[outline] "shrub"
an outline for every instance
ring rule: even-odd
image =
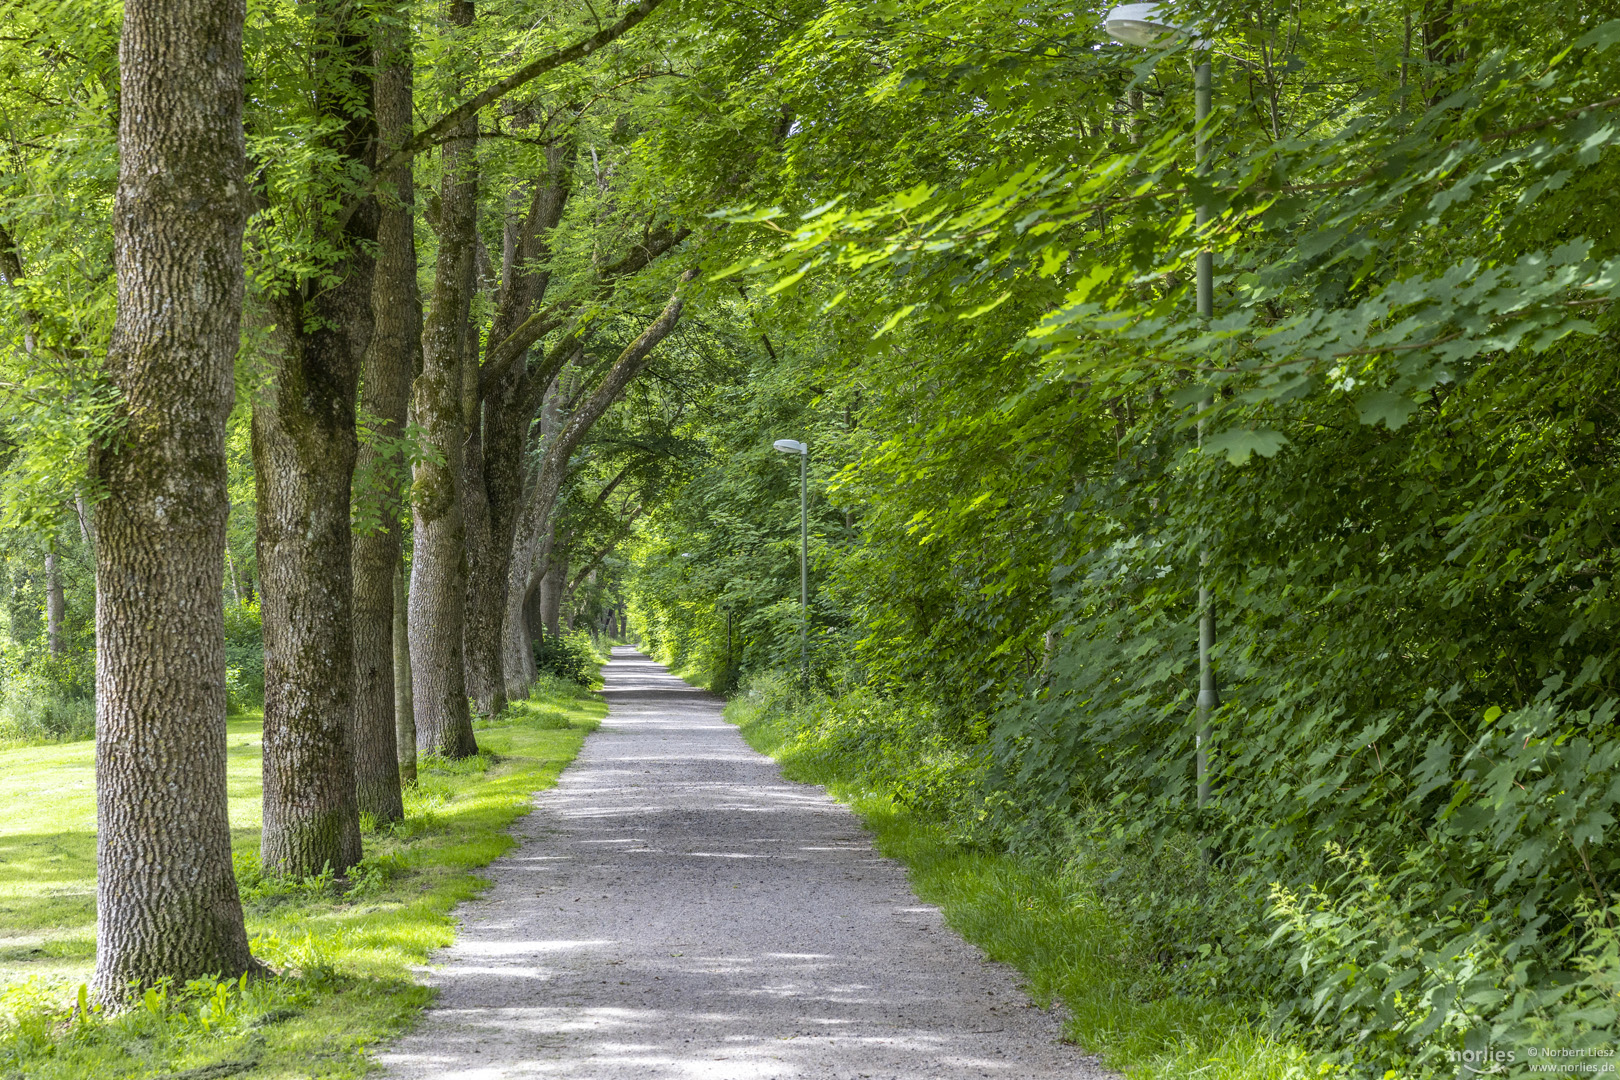
[[[8,648],[0,660],[0,742],[33,742],[79,740],[95,736],[94,657],[89,651],[54,657],[33,648]]]
[[[554,676],[582,686],[590,686],[594,680],[601,661],[588,633],[582,630],[575,630],[564,634],[550,636],[543,634],[534,642],[534,654],[537,674]]]

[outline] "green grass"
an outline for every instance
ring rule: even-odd
[[[1238,1010],[1176,995],[1143,999],[1124,931],[1113,919],[1089,884],[1033,861],[962,845],[944,826],[921,818],[895,800],[896,792],[864,772],[859,762],[828,755],[823,747],[806,752],[795,740],[793,718],[761,709],[738,697],[726,709],[752,747],[778,759],[789,779],[822,785],[861,816],[884,854],[904,862],[918,897],[941,908],[949,924],[993,959],[1020,969],[1031,994],[1043,1007],[1060,1000],[1067,1010],[1066,1033],[1072,1040],[1135,1080],[1271,1080],[1312,1075],[1304,1050],[1266,1038]]]
[[[607,710],[598,697],[550,680],[531,699],[476,727],[482,756],[461,763],[423,763],[418,783],[407,792],[405,822],[366,834],[366,859],[345,884],[324,878],[295,882],[264,880],[258,873],[261,723],[257,716],[233,717],[228,724],[230,813],[236,864],[255,954],[281,972],[279,977],[238,984],[171,987],[121,1017],[80,1020],[69,1011],[94,964],[95,801],[93,744],[86,742],[0,750],[0,1078],[103,1080],[184,1074],[262,1078],[332,1078],[360,1076],[371,1067],[367,1048],[405,1028],[431,998],[410,970],[454,937],[450,910],[488,885],[475,871],[514,845],[506,827],[528,810],[532,792],[551,785]]]

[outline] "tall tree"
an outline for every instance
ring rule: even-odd
[[[395,660],[393,646],[395,587],[401,563],[400,515],[404,496],[399,480],[398,441],[404,430],[411,380],[420,364],[421,314],[414,229],[413,170],[409,156],[379,176],[380,198],[377,256],[372,295],[375,329],[362,369],[360,409],[371,425],[371,437],[361,446],[356,468],[357,484],[365,487],[353,551],[353,628],[355,671],[355,766],[358,807],[382,824],[403,817],[397,724]],[[395,11],[380,25],[376,50],[375,104],[379,138],[385,153],[403,144],[410,136],[413,78],[410,31],[402,12]]]
[[[134,985],[242,973],[253,965],[232,870],[226,794],[225,664],[222,587],[227,499],[224,435],[233,399],[233,372],[243,294],[244,186],[242,0],[128,0],[122,28],[120,162],[114,217],[119,302],[106,373],[120,393],[118,437],[91,444],[90,469],[106,495],[98,507],[97,883],[98,933],[94,987],[103,1000],[124,1001]]]
[[[364,196],[346,214],[331,213],[326,187],[368,182],[375,155],[376,130],[372,110],[370,15],[335,0],[320,5],[312,15],[313,101],[322,148],[341,164],[336,177],[312,176],[315,205],[303,208],[316,222],[321,249],[313,263],[272,279],[267,303],[276,325],[272,336],[273,383],[254,406],[253,438],[258,514],[258,545],[266,658],[262,864],[269,871],[292,876],[345,871],[361,857],[353,746],[355,675],[352,614],[351,486],[357,453],[356,400],[360,367],[373,335],[372,283],[379,200]]]
[[[462,511],[462,467],[466,429],[463,414],[469,365],[468,319],[476,265],[477,113],[469,112],[448,131],[442,151],[443,176],[438,211],[438,249],[431,305],[424,321],[422,372],[413,391],[413,412],[425,446],[413,469],[413,554],[409,601],[409,627],[418,750],[455,759],[477,753],[465,684],[463,636],[466,583],[466,529]],[[453,0],[450,9],[451,26],[468,29],[473,24],[474,7],[470,0]]]
[[[463,481],[469,519],[478,519],[468,536],[469,571],[464,638],[468,691],[480,708],[491,715],[502,710],[507,696],[500,655],[500,620],[515,526],[522,497],[524,445],[548,376],[544,359],[537,366],[527,363],[528,344],[516,344],[539,327],[529,322],[545,298],[552,278],[551,260],[553,239],[570,197],[578,142],[571,134],[546,149],[546,173],[534,184],[527,212],[508,224],[508,243],[499,301],[490,328],[486,363],[479,376],[479,414],[470,434]],[[488,362],[504,355],[503,348],[513,356],[506,365]],[[555,313],[544,324],[556,324]]]

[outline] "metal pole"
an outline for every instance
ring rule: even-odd
[[[1206,579],[1208,552],[1207,546],[1201,549],[1198,595],[1199,619],[1199,682],[1195,760],[1197,787],[1197,806],[1201,809],[1208,803],[1210,791],[1209,745],[1211,740],[1211,715],[1220,703],[1210,654],[1215,644],[1215,622],[1212,596]],[[1200,175],[1208,172],[1208,137],[1206,126],[1212,104],[1211,65],[1207,60],[1195,66],[1195,153],[1197,170]],[[1212,252],[1206,248],[1196,256],[1196,293],[1198,314],[1204,321],[1213,317],[1213,283]],[[1196,209],[1196,223],[1201,228],[1209,222],[1209,206],[1201,203]],[[1201,413],[1213,404],[1212,396],[1207,392],[1200,402]],[[1197,437],[1201,447],[1204,421],[1199,419]]]
[[[807,518],[807,472],[808,446],[801,452],[801,612],[802,616],[801,639],[801,663],[804,682],[807,688],[809,681],[808,650],[808,579],[807,556],[808,547]]]

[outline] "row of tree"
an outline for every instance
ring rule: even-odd
[[[402,816],[401,760],[475,755],[473,715],[496,716],[534,680],[534,633],[556,633],[569,598],[580,616],[622,626],[622,612],[591,583],[614,567],[613,548],[678,459],[671,433],[687,395],[681,385],[642,386],[661,344],[677,333],[698,268],[688,228],[672,217],[637,146],[680,50],[636,30],[663,1],[638,0],[602,14],[583,4],[273,4],[248,11],[234,0],[138,0],[102,5],[68,26],[50,4],[24,5],[4,59],[14,77],[5,118],[10,151],[0,216],[6,326],[16,345],[8,370],[7,527],[57,531],[63,503],[82,509],[95,569],[99,931],[95,991],[112,1002],[157,979],[239,974],[253,967],[232,871],[225,791],[225,598],[257,601],[264,642],[264,870],[289,877],[345,872],[361,858],[360,814],[385,824]],[[692,326],[665,367],[698,378],[721,336]],[[233,491],[252,510],[250,552],[227,547]]]

